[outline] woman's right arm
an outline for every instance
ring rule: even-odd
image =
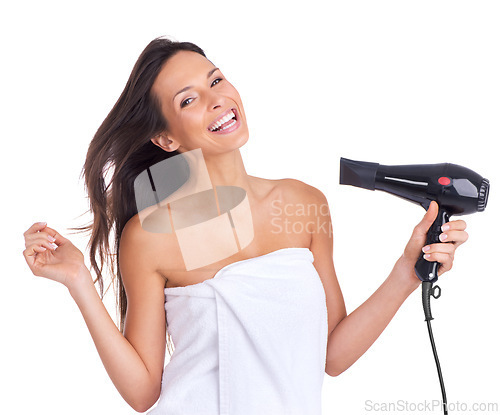
[[[116,388],[129,405],[138,412],[143,412],[150,408],[159,397],[165,352],[165,343],[164,278],[154,271],[154,263],[151,259],[144,235],[133,226],[126,226],[122,234],[120,252],[120,269],[128,300],[127,316],[124,336],[122,335],[109,315],[96,290],[89,270],[85,267],[82,253],[67,239],[51,228],[35,223],[25,234],[26,249],[23,253],[30,268],[35,275],[45,277],[62,283],[66,286],[81,312],[106,370]],[[50,248],[49,235],[55,238],[56,250]]]

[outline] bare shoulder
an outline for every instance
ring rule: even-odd
[[[119,266],[120,266],[123,278],[128,278],[129,275],[139,275],[136,273],[123,272],[125,268],[135,270],[141,268],[143,275],[151,271],[151,252],[148,248],[151,244],[148,236],[141,226],[138,215],[134,215],[125,225],[120,236],[119,259]],[[147,269],[144,268],[145,265]]]
[[[282,190],[284,195],[291,201],[296,203],[321,204],[327,204],[327,199],[323,192],[317,188],[302,181],[295,179],[289,178],[281,179],[279,185]]]
[[[125,224],[120,239],[119,259],[120,264],[129,263],[133,262],[135,269],[140,269],[144,272],[161,274],[160,269],[164,268],[165,264],[169,264],[173,267],[177,267],[178,255],[174,252],[178,249],[174,233],[154,233],[144,230],[141,224],[138,213]],[[168,257],[172,259],[168,261],[164,261]]]
[[[123,229],[120,238],[120,252],[123,250],[128,252],[132,250],[136,253],[136,255],[141,257],[148,253],[148,245],[150,245],[150,237],[151,233],[145,231],[142,227],[138,216],[137,214],[128,220]]]
[[[321,209],[322,214],[329,212],[328,200],[323,192],[317,188],[300,180],[289,178],[274,180],[253,177],[255,184],[254,188],[260,189],[259,194],[261,200],[271,201],[272,212],[281,211],[286,208],[287,212],[300,211],[300,217],[304,214],[303,209],[307,209],[308,212],[317,212]]]

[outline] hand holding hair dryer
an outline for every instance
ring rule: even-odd
[[[418,204],[427,210],[432,200],[437,202],[439,206],[438,217],[428,231],[426,245],[439,242],[439,235],[443,224],[449,221],[450,215],[458,215],[469,214],[483,211],[486,207],[489,190],[489,181],[470,169],[451,163],[414,165],[398,165],[390,166],[341,158],[340,163],[340,184],[350,185],[371,190],[381,190]],[[416,275],[422,281],[436,282],[438,278],[437,271],[439,263],[426,261],[422,254],[415,266]]]

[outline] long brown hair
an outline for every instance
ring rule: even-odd
[[[90,207],[89,211],[93,214],[93,223],[81,227],[69,228],[81,232],[92,233],[88,244],[91,266],[97,277],[93,283],[98,283],[101,298],[104,297],[103,269],[106,264],[111,274],[111,281],[116,284],[117,305],[119,313],[119,329],[123,334],[127,303],[127,298],[123,285],[119,265],[119,254],[120,238],[124,227],[128,220],[138,213],[134,193],[134,180],[142,172],[154,164],[180,153],[176,151],[166,152],[151,142],[151,138],[166,130],[168,123],[160,109],[159,100],[152,91],[153,84],[166,61],[179,51],[191,51],[206,56],[202,49],[190,42],[178,42],[163,38],[157,38],[150,42],[139,57],[120,97],[91,140],[80,178],[84,176]],[[109,237],[114,229],[114,243],[111,251]],[[112,176],[107,185],[105,179],[112,170]],[[167,340],[170,354],[170,345]]]

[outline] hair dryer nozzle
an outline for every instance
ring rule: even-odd
[[[340,160],[340,184],[346,185],[350,185],[363,188],[370,190],[375,190],[375,183],[376,175],[379,164],[376,163],[356,161],[342,158]]]

